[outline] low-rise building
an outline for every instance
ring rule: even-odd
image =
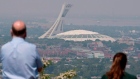
[[[128,45],[134,45],[134,39],[129,37],[123,36],[125,37],[123,37],[119,39],[118,38],[118,43],[124,43]]]
[[[94,51],[94,57],[97,58],[104,58],[104,53],[101,51]]]
[[[86,53],[88,59],[89,58],[94,58],[94,54],[92,53]]]

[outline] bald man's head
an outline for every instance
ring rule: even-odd
[[[12,35],[13,36],[17,36],[24,37],[24,34],[26,38],[26,26],[24,22],[22,21],[15,21],[12,25],[12,30],[11,28],[12,33],[11,31]]]

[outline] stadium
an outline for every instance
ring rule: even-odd
[[[64,19],[65,17],[72,5],[70,4],[64,4],[62,7],[62,8],[59,15],[57,19],[54,23],[49,30],[39,37],[39,39],[48,38],[57,38],[66,40],[77,41],[81,41],[90,40],[94,41],[98,39],[98,40],[105,41],[113,41],[111,42],[115,41],[115,39],[109,36],[100,34],[99,33],[85,30],[73,30],[65,32],[63,32],[63,27]]]
[[[109,36],[100,34],[96,32],[89,31],[85,30],[73,30],[69,31],[57,34],[54,36],[49,37],[52,38],[57,38],[66,40],[77,41],[81,41],[90,40],[94,41],[98,39],[98,40],[105,41],[113,41],[111,42],[115,41],[115,39]]]

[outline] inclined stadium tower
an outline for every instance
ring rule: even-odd
[[[63,32],[63,26],[64,18],[68,12],[72,5],[70,4],[63,4],[62,8],[59,15],[57,19],[48,31],[38,38],[50,38],[50,37],[59,33]]]
[[[57,19],[48,31],[39,37],[39,39],[48,38],[57,38],[66,40],[77,41],[82,41],[89,40],[96,41],[94,40],[98,39],[102,41],[113,41],[111,42],[115,41],[115,39],[109,36],[100,34],[99,33],[85,30],[73,30],[65,32],[63,32],[63,27],[64,19],[66,15],[70,9],[72,5],[70,4],[63,4],[62,8],[59,15]]]

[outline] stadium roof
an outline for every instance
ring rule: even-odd
[[[73,30],[69,31],[57,34],[58,35],[74,35],[87,34],[99,34],[96,32],[89,31],[83,30]]]
[[[58,38],[66,40],[79,41],[91,40],[94,41],[97,39],[101,40],[102,41],[115,41],[115,39],[109,36],[100,34],[96,32],[89,31],[85,30],[72,30],[70,31],[69,31],[57,34],[57,35],[50,37],[53,38]]]

